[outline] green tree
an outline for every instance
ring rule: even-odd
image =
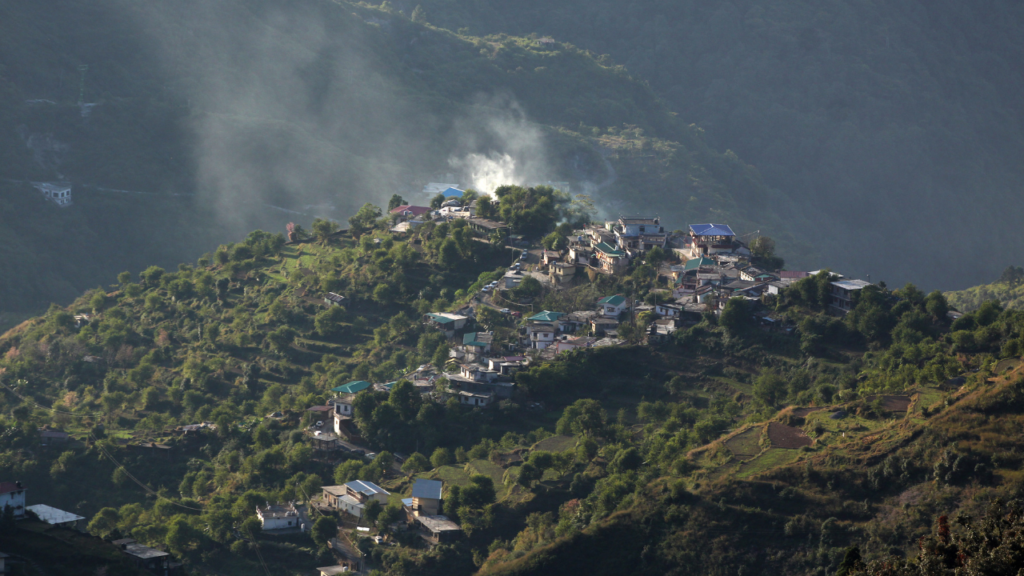
[[[518,286],[511,291],[512,295],[518,298],[534,298],[540,295],[543,289],[541,283],[534,276],[525,276],[520,282]]]
[[[754,382],[753,389],[753,394],[755,398],[768,406],[777,406],[785,397],[787,389],[786,382],[776,371],[768,370],[761,373]]]
[[[543,475],[543,471],[528,462],[520,466],[518,476],[516,480],[519,485],[529,488],[537,481],[541,479]]]
[[[402,515],[402,509],[398,505],[388,504],[380,513],[377,518],[376,524],[379,530],[384,530],[399,520]]]
[[[294,341],[297,335],[296,331],[290,327],[286,326],[283,326],[267,334],[267,339],[273,349],[280,352],[285,351]]]
[[[603,428],[607,418],[607,414],[598,401],[591,399],[579,399],[565,409],[562,416],[557,422],[556,429],[558,434],[569,435],[581,435],[589,437],[598,434]]]
[[[437,195],[432,198],[430,203],[430,207],[435,210],[440,209],[445,201],[446,201],[446,197],[442,193],[438,193]]]
[[[313,234],[319,242],[326,243],[329,236],[338,230],[338,224],[333,221],[325,219],[315,218],[312,223],[311,228]]]
[[[447,342],[441,342],[435,351],[432,358],[432,363],[439,369],[443,369],[447,362],[449,357],[450,349]]]
[[[314,324],[317,332],[322,336],[327,337],[337,336],[341,331],[346,312],[341,306],[331,306],[315,315]]]
[[[443,447],[437,447],[431,456],[430,460],[433,467],[436,468],[452,464],[453,460],[450,449]]]
[[[125,271],[118,274],[117,279],[119,283],[123,287],[130,283],[132,278],[132,273]]]
[[[377,220],[382,217],[382,212],[380,208],[369,203],[363,205],[357,213],[349,219],[350,228],[353,235],[360,236],[373,228]]]
[[[375,524],[384,507],[378,500],[370,500],[364,507],[363,515],[370,524]]]
[[[462,262],[462,256],[457,243],[454,239],[449,237],[443,240],[438,251],[438,263],[443,267],[449,269],[453,269]]]
[[[413,475],[426,470],[430,468],[430,461],[422,454],[418,452],[415,452],[406,459],[401,468],[404,473],[411,475]]]
[[[201,538],[201,533],[191,526],[185,518],[180,517],[176,517],[169,524],[164,541],[168,548],[172,553],[180,558],[188,557],[200,544]]]
[[[139,274],[140,278],[145,285],[150,287],[156,285],[165,274],[165,270],[157,266],[151,266]]]
[[[387,209],[389,213],[396,208],[407,204],[405,200],[401,196],[397,194],[393,194],[389,201]],[[413,15],[414,16],[413,20],[415,21],[415,9]],[[417,10],[421,7],[417,5]]]
[[[731,335],[739,335],[746,331],[753,323],[752,317],[747,304],[745,300],[737,297],[729,299],[719,318],[719,325],[723,327]]]
[[[750,243],[749,248],[751,252],[751,255],[757,258],[769,258],[774,256],[775,248],[775,241],[771,238],[767,236],[759,236]]]
[[[556,231],[549,234],[542,239],[541,244],[548,250],[560,251],[568,246],[568,241],[565,236]]]
[[[105,507],[95,514],[88,524],[87,529],[89,533],[104,538],[109,536],[116,531],[119,519],[118,509],[109,507]]]
[[[325,548],[329,543],[330,539],[335,538],[338,534],[338,526],[334,520],[326,516],[320,516],[313,524],[311,531],[311,537],[318,547]]]

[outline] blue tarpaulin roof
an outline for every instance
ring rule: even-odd
[[[464,191],[458,189],[453,187],[451,187],[440,193],[447,198],[461,198],[464,192]]]
[[[691,232],[696,236],[735,236],[735,234],[732,230],[729,225],[723,224],[709,224],[694,224],[690,225]]]

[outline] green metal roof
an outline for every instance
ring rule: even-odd
[[[621,295],[614,295],[603,298],[597,302],[602,305],[618,306],[625,302],[625,297]]]
[[[609,256],[614,256],[621,257],[626,256],[624,252],[616,249],[604,242],[600,242],[602,243],[597,244],[595,248],[605,254]]]
[[[333,392],[337,392],[350,394],[354,394],[366,389],[373,387],[371,383],[364,381],[354,381],[331,389]]]
[[[556,321],[566,314],[559,312],[547,311],[543,311],[530,317],[526,320],[533,321],[551,322]]]
[[[471,332],[463,335],[463,345],[468,346],[476,346],[485,347],[489,345],[489,343],[481,342],[477,340],[478,332]]]
[[[696,269],[702,266],[713,266],[716,264],[714,260],[702,256],[698,258],[688,260],[685,265],[684,270],[688,272]]]

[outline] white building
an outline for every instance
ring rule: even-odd
[[[41,192],[46,199],[53,202],[59,206],[64,207],[68,206],[72,203],[71,194],[71,186],[63,183],[37,182],[33,182],[32,186]]]
[[[361,519],[366,504],[372,500],[376,500],[383,505],[387,505],[389,493],[371,481],[355,480],[344,485],[323,487],[323,498],[330,506]]]
[[[257,515],[261,522],[263,531],[274,530],[282,530],[299,528],[305,531],[306,527],[302,525],[302,518],[294,504],[290,502],[284,503],[270,504],[269,501],[265,507],[257,507]]]
[[[13,509],[15,518],[20,518],[24,517],[26,509],[26,489],[22,486],[21,482],[0,482],[0,511],[9,506]]]

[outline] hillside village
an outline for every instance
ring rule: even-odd
[[[241,538],[253,541],[252,530],[285,538],[310,533],[325,544],[317,558],[331,557],[337,563],[316,568],[323,575],[367,570],[368,544],[433,549],[462,541],[482,523],[478,514],[501,493],[510,498],[520,486],[532,486],[528,471],[535,458],[521,448],[504,452],[483,448],[473,456],[490,464],[475,464],[471,483],[448,484],[444,477],[422,477],[425,471],[461,461],[440,447],[429,460],[421,453],[388,452],[366,427],[366,416],[380,398],[415,398],[413,406],[454,406],[483,414],[519,404],[539,414],[546,410],[544,401],[521,387],[520,373],[566,361],[577,362],[592,351],[666,344],[678,334],[713,319],[724,326],[729,316],[765,334],[793,335],[798,326],[779,310],[778,301],[791,286],[803,280],[827,282],[826,314],[841,319],[856,307],[859,293],[873,284],[826,271],[786,272],[768,237],[740,237],[727,223],[690,224],[686,230],[667,231],[658,217],[621,217],[613,221],[568,227],[563,223],[538,243],[513,232],[511,225],[498,219],[488,199],[450,187],[439,192],[427,206],[411,205],[398,198],[375,226],[388,229],[391,237],[424,250],[427,237],[416,235],[423,226],[468,230],[473,237],[459,236],[469,248],[484,246],[512,264],[481,275],[474,288],[450,306],[433,308],[421,297],[419,324],[442,343],[432,361],[383,381],[371,377],[368,369],[362,377],[332,386],[318,403],[269,412],[259,422],[242,424],[223,419],[186,424],[164,432],[175,439],[131,444],[122,439],[113,444],[153,453],[170,452],[240,425],[254,432],[270,426],[284,436],[297,431],[310,461],[335,470],[335,484],[298,484],[287,501],[249,501],[248,524],[231,529]],[[184,564],[164,547],[148,547],[131,538],[113,538],[112,545],[144,569],[167,576],[183,573]],[[342,314],[358,295],[339,287],[328,290],[310,284],[299,291],[305,306],[320,318]],[[65,530],[82,520],[94,528],[97,521],[42,505],[54,511],[49,520],[25,504],[22,484],[3,483],[5,491],[22,494],[16,516]],[[282,249],[302,251],[315,239],[291,224]],[[99,308],[70,318],[74,330],[87,331],[105,320]],[[795,436],[796,448],[814,443],[800,429],[781,425],[766,434]],[[368,252],[390,241],[383,234],[366,230],[358,241]],[[210,283],[210,296],[225,302],[233,287],[227,279]],[[52,444],[76,442],[68,433],[45,427],[39,434]],[[237,381],[243,389],[259,381],[259,367],[250,363]],[[314,222],[314,231],[324,244],[353,232],[328,230]],[[275,274],[305,278],[301,268],[288,269],[286,261]],[[607,281],[619,289],[604,293],[585,290]],[[558,311],[541,306],[553,299],[562,302]],[[237,272],[239,287],[252,277],[248,272]],[[110,360],[87,355],[83,362],[99,364]],[[901,396],[892,401],[906,409],[910,401]],[[638,277],[649,289],[636,291]],[[961,317],[951,311],[942,323]],[[84,443],[97,442],[90,432]]]

